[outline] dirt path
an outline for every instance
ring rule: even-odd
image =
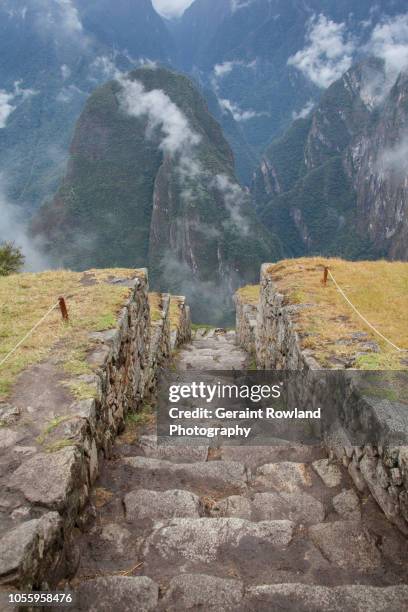
[[[399,611],[408,608],[407,540],[388,523],[373,501],[357,494],[343,466],[328,462],[322,449],[292,445],[273,447],[157,447],[155,433],[149,432],[134,443],[126,435],[117,441],[115,459],[107,463],[97,491],[98,507],[96,518],[86,533],[78,538],[81,551],[80,569],[73,585],[78,594],[78,610],[110,611],[145,610],[281,610],[298,612]],[[249,357],[235,345],[235,333],[199,330],[191,344],[182,349],[177,358],[177,369],[244,369]]]

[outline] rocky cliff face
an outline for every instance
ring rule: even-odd
[[[345,160],[348,173],[357,195],[357,207],[361,232],[366,231],[378,252],[382,252],[392,259],[408,260],[408,167],[407,163],[408,145],[408,73],[400,75],[385,102],[382,112],[371,130],[366,130],[356,138],[346,154]]]
[[[66,176],[54,200],[42,209],[34,224],[34,231],[46,237],[50,251],[62,255],[62,263],[75,269],[106,264],[149,266],[153,284],[157,289],[189,294],[197,317],[211,313],[216,322],[224,319],[231,290],[241,282],[255,279],[260,262],[270,252],[274,258],[279,254],[279,246],[265,234],[256,220],[248,197],[238,185],[234,173],[232,152],[224,138],[220,127],[210,114],[202,97],[187,78],[164,69],[143,68],[97,89],[90,98],[78,122],[72,143]]]
[[[315,111],[307,119],[297,120],[284,136],[273,143],[266,153],[254,179],[253,189],[262,219],[271,230],[279,232],[287,254],[340,254],[349,258],[386,257],[404,260],[408,258],[407,227],[408,220],[406,167],[405,156],[407,150],[407,77],[402,73],[391,88],[389,82],[389,75],[381,61],[371,59],[351,69],[328,89]]]

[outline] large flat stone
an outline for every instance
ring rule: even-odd
[[[255,485],[265,487],[271,488],[279,492],[286,492],[290,493],[296,491],[300,488],[312,486],[312,480],[310,471],[307,465],[303,463],[287,462],[283,462],[267,464],[259,467],[256,472]]]
[[[87,581],[82,583],[76,590],[76,605],[75,609],[79,612],[111,612],[115,610],[122,612],[148,612],[157,610],[158,602],[158,593],[159,589],[157,584],[147,577],[133,577],[111,576]]]
[[[350,489],[351,490],[345,490],[333,498],[332,502],[335,510],[339,515],[346,519],[353,520],[357,520],[361,517],[360,502],[358,497],[354,490]]]
[[[322,553],[331,563],[345,569],[351,569],[366,572],[373,570],[380,566],[381,562],[381,555],[375,544],[374,538],[362,528],[361,524],[357,521],[338,521],[331,523],[323,523],[309,527],[309,534],[314,544],[320,549]]]
[[[282,440],[276,440],[276,442],[267,446],[255,446],[251,445],[245,446],[225,446],[222,450],[222,459],[227,460],[238,461],[253,469],[265,464],[278,462],[282,460],[294,462],[310,462],[315,460],[322,454],[323,450],[319,447],[296,444]]]
[[[11,429],[6,427],[0,429],[0,448],[3,449],[8,448],[18,443],[24,438],[25,434]]]
[[[199,519],[175,519],[171,521],[156,524],[151,535],[145,541],[144,550],[145,556],[152,553],[171,562],[172,559],[183,558],[192,562],[210,563],[216,560],[219,549],[227,547],[237,548],[244,538],[247,546],[249,539],[255,540],[278,547],[285,547],[290,543],[293,534],[294,524],[288,520],[276,521],[265,521],[254,523],[238,518],[201,518]]]
[[[165,610],[171,612],[178,612],[182,610],[207,610],[215,612],[221,612],[229,610],[236,610],[242,600],[244,589],[242,582],[234,579],[222,579],[214,576],[210,576],[202,574],[183,574],[172,579],[167,590],[162,602],[162,605]]]
[[[261,612],[273,611],[286,612],[366,612],[370,611],[381,612],[394,612],[406,610],[408,606],[408,586],[395,586],[382,588],[362,585],[344,586],[331,588],[321,586],[298,584],[276,584],[252,587],[248,588],[245,599],[248,609]]]
[[[170,490],[162,492],[142,489],[131,492],[125,496],[124,503],[127,521],[132,522],[145,519],[169,519],[179,517],[185,517],[198,518],[201,514],[201,507],[200,498],[192,493],[184,490]]]
[[[153,435],[145,435],[140,438],[138,445],[144,456],[150,458],[163,459],[181,462],[204,462],[207,460],[209,445],[180,445],[168,445],[157,443],[157,437]]]
[[[27,500],[34,504],[39,504],[54,510],[63,511],[66,505],[68,496],[74,488],[80,486],[81,462],[81,453],[74,447],[68,447],[60,451],[50,454],[37,454],[22,464],[11,476],[8,486],[13,489],[18,489],[23,493]]]
[[[326,486],[330,488],[336,487],[340,485],[342,480],[342,474],[339,466],[334,463],[330,463],[328,459],[323,459],[315,461],[312,465],[314,469],[323,481]]]
[[[247,475],[245,466],[240,463],[236,462],[219,461],[179,464],[161,460],[142,457],[131,457],[123,459],[125,465],[132,467],[136,472],[137,477],[144,478],[146,482],[168,483],[169,486],[175,483],[181,484],[186,487],[195,485],[208,486],[208,488],[222,488],[244,490],[247,485]]]
[[[325,515],[323,504],[310,495],[300,491],[292,493],[272,493],[268,492],[262,493],[256,493],[251,499],[241,496],[236,495],[225,498],[215,503],[210,510],[211,516],[218,517],[235,517],[254,521],[273,520],[283,520],[287,519],[296,523],[307,524],[313,524],[323,522]]]
[[[218,501],[210,509],[210,515],[214,517],[221,517],[238,518],[251,520],[252,510],[252,503],[248,498],[238,495],[233,495]]]
[[[325,513],[323,504],[312,496],[301,491],[290,493],[282,492],[278,494],[265,492],[256,494],[252,503],[252,520],[275,520],[288,519],[296,523],[309,524],[318,523],[324,520]]]
[[[38,519],[33,519],[22,523],[7,533],[0,541],[0,583],[9,584],[30,585],[37,575],[41,562],[45,555],[49,553],[52,547],[59,549],[62,545],[62,520],[57,512],[50,512]]]

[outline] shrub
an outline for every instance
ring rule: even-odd
[[[20,248],[15,246],[13,242],[5,242],[0,245],[0,276],[7,276],[11,274],[16,273],[20,271],[24,264],[25,258]]]

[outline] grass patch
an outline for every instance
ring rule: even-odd
[[[192,331],[196,331],[202,329],[210,330],[215,328],[214,327],[214,326],[210,324],[198,324],[192,323],[191,325]]]
[[[172,332],[178,329],[180,325],[180,304],[182,303],[181,299],[177,296],[171,296],[170,301],[170,328]]]
[[[134,412],[129,412],[126,416],[126,426],[135,426],[140,427],[148,424],[154,420],[155,416],[153,407],[149,404],[145,404],[140,411]]]
[[[58,307],[48,317],[0,369],[0,399],[5,399],[10,392],[13,384],[20,373],[30,366],[52,356],[68,374],[73,375],[90,373],[90,367],[86,361],[86,351],[91,345],[89,333],[113,328],[116,324],[117,316],[131,290],[127,287],[106,282],[115,277],[127,279],[143,272],[126,269],[107,269],[105,270],[90,270],[86,274],[93,284],[82,284],[81,280],[85,274],[63,270],[53,271],[36,274],[18,274],[7,277],[0,277],[0,360],[5,357],[58,299],[61,294],[66,298],[70,319],[68,324],[63,322]]]
[[[110,491],[102,487],[97,487],[93,489],[92,496],[93,501],[96,508],[100,508],[107,504],[113,498],[114,494]]]
[[[161,321],[162,317],[162,297],[161,293],[151,292],[153,293],[149,293],[149,300],[150,312],[151,322],[157,322]]]
[[[149,428],[155,423],[156,415],[154,408],[149,404],[145,404],[142,408],[136,412],[128,412],[125,418],[125,428],[124,432],[120,434],[119,439],[120,443],[133,444],[139,439],[145,428]]]
[[[85,382],[73,380],[69,381],[63,381],[64,386],[68,387],[77,400],[95,399],[97,396],[97,390],[95,386]]]
[[[260,285],[247,285],[237,290],[236,294],[237,294],[242,301],[247,304],[256,305],[258,304],[260,295]]]
[[[58,452],[64,448],[70,447],[75,445],[72,440],[66,439],[60,439],[50,444],[45,446],[45,452],[50,453]]]
[[[281,261],[269,267],[268,271],[271,275],[279,292],[284,295],[286,303],[308,304],[292,317],[300,336],[302,347],[310,349],[320,364],[329,364],[328,357],[333,356],[354,360],[353,367],[366,370],[396,369],[407,369],[406,361],[408,353],[399,353],[374,333],[350,307],[339,293],[330,278],[326,286],[322,286],[323,267],[327,265],[337,281],[357,309],[383,334],[398,346],[408,350],[408,327],[406,323],[408,314],[408,263],[398,262],[374,261],[350,262],[335,258],[331,259],[316,257]],[[378,353],[371,350],[368,343],[375,342],[380,349]],[[356,357],[357,353],[368,353]]]
[[[45,441],[48,436],[49,435],[62,423],[70,418],[70,416],[65,415],[67,416],[62,416],[56,417],[49,422],[40,436],[38,436],[37,441],[40,445],[44,444]]]

